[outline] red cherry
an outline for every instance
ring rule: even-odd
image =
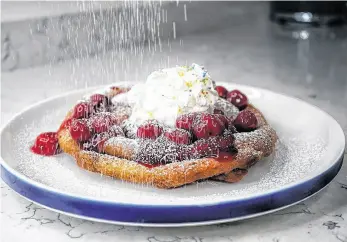
[[[73,139],[77,141],[84,141],[88,140],[91,136],[91,133],[88,126],[87,125],[86,121],[82,120],[74,120],[69,128],[70,134]]]
[[[164,132],[164,136],[175,143],[180,144],[190,144],[191,142],[191,136],[189,132],[185,130],[181,129],[177,129],[173,130],[169,130]]]
[[[77,118],[75,119],[84,118],[88,118],[92,110],[91,104],[86,102],[83,102],[76,104],[73,110],[73,113],[72,118]]]
[[[211,138],[198,140],[191,145],[192,157],[192,158],[211,157],[217,157],[219,153],[219,150],[216,144],[215,138]]]
[[[39,135],[38,135],[33,146],[31,148],[32,151],[37,154],[48,156],[54,155],[60,153],[60,151],[58,143],[58,136],[56,132],[46,132]]]
[[[216,86],[215,89],[220,97],[225,98],[227,97],[228,91],[225,87],[221,86]]]
[[[176,127],[182,129],[184,129],[190,131],[192,129],[192,125],[195,117],[196,115],[196,113],[190,113],[188,114],[184,114],[180,116],[176,119]]]
[[[101,94],[94,94],[90,97],[90,101],[93,107],[97,107],[101,105],[106,106],[108,102],[108,98],[105,95]]]
[[[258,122],[256,117],[254,113],[248,110],[244,110],[240,112],[234,121],[234,125],[238,132],[239,131],[241,132],[246,131],[251,131],[257,128]]]
[[[163,129],[156,121],[152,120],[149,120],[145,122],[145,123],[138,127],[137,132],[137,137],[142,138],[155,139],[160,136],[163,130]]]
[[[121,128],[122,127],[116,126],[118,125],[114,125],[110,127],[108,131],[101,133],[94,134],[94,135],[88,142],[83,144],[83,148],[86,150],[91,150],[96,151],[100,153],[103,153],[104,151],[104,145],[106,141],[113,137],[120,136],[124,136],[124,134]]]
[[[101,133],[107,131],[112,125],[117,123],[118,121],[117,117],[113,114],[108,112],[104,112],[100,113],[97,113],[88,120],[88,123],[91,128],[92,128],[93,132],[97,133]]]
[[[217,136],[221,134],[225,128],[224,123],[219,119],[217,115],[207,113],[203,113],[203,114],[196,116],[196,117],[193,124],[193,130],[194,134],[198,139],[207,138],[213,136]]]
[[[227,100],[233,104],[234,105],[241,110],[245,108],[248,104],[248,99],[246,95],[238,90],[233,90],[227,94]]]
[[[229,118],[224,115],[220,114],[215,114],[219,120],[223,123],[224,127],[227,128],[230,121]]]
[[[216,114],[218,117],[223,123],[226,129],[232,131],[232,133],[235,133],[236,131],[235,127],[234,127],[232,118],[228,117],[224,115]]]
[[[71,118],[67,118],[69,119],[64,120],[62,124],[60,125],[59,130],[66,128],[69,128],[70,127],[72,122],[74,122],[72,121],[76,119]]]
[[[234,141],[234,137],[231,131],[227,130],[225,130],[222,136],[220,136],[216,137],[216,143],[219,149],[225,151],[232,147]]]

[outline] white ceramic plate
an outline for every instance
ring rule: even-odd
[[[220,83],[230,89],[237,88],[246,93],[253,104],[263,112],[269,122],[278,133],[279,139],[276,150],[272,156],[257,163],[240,183],[230,184],[208,181],[192,184],[179,189],[162,190],[147,186],[133,184],[116,180],[80,169],[69,155],[62,154],[55,157],[43,157],[32,154],[29,150],[30,144],[40,132],[56,130],[67,112],[82,95],[92,91],[92,89],[77,91],[49,99],[32,106],[16,116],[5,126],[1,133],[2,178],[10,187],[23,196],[52,210],[92,220],[121,224],[147,226],[188,226],[226,222],[257,216],[284,208],[300,201],[319,191],[333,179],[341,167],[345,143],[342,129],[333,118],[318,108],[296,99],[262,89],[245,86]]]

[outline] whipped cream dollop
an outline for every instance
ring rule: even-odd
[[[174,128],[177,117],[185,113],[198,112],[208,112],[212,113],[216,101],[219,97],[214,88],[214,83],[207,71],[203,67],[193,63],[191,66],[179,66],[171,68],[159,70],[154,72],[149,75],[145,83],[141,83],[133,86],[129,92],[123,95],[117,96],[115,102],[125,100],[133,107],[131,116],[129,117],[129,121],[137,125],[141,125],[144,121],[154,119]]]

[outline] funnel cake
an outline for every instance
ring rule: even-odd
[[[151,185],[160,188],[175,188],[201,180],[210,179],[231,183],[240,181],[247,173],[249,168],[264,157],[268,156],[273,152],[277,138],[276,132],[269,125],[261,112],[250,104],[246,95],[237,90],[228,91],[224,87],[218,86],[211,80],[204,68],[194,65],[190,67],[178,67],[164,70],[150,75],[146,82],[148,86],[120,87],[113,86],[85,97],[67,114],[56,135],[59,144],[57,148],[72,156],[81,168],[130,182]],[[159,92],[148,96],[142,92],[150,92],[154,90],[149,86],[159,80],[161,84]],[[185,101],[175,101],[180,97],[188,93]],[[32,147],[39,147],[37,143]],[[169,95],[170,100],[166,101]]]

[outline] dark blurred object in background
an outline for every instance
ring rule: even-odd
[[[339,26],[347,24],[347,1],[341,1],[337,2],[333,1],[322,1],[318,2],[312,1],[295,1],[291,2],[287,1],[277,1],[270,3],[270,19],[275,22],[282,25],[293,24],[291,23],[308,25],[314,27],[327,26],[331,27],[335,26]]]

